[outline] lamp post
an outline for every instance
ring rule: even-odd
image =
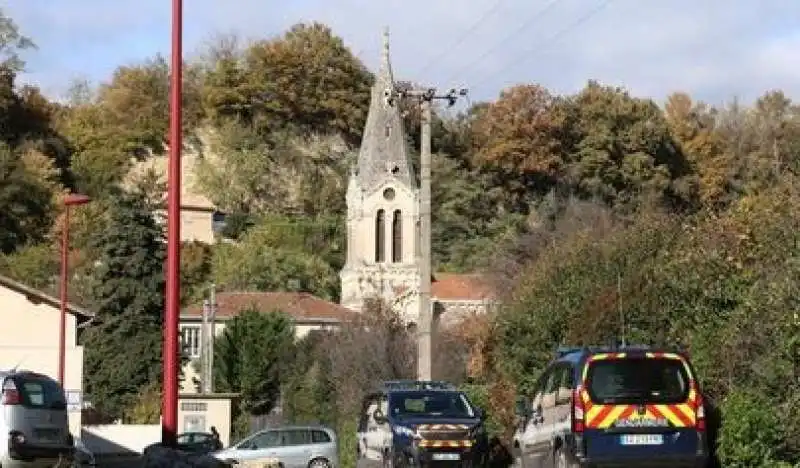
[[[182,87],[182,0],[172,0],[172,53],[171,51],[169,154],[167,182],[168,186],[167,203],[167,246],[166,299],[164,321],[162,413],[162,443],[166,446],[174,446],[177,429],[178,397],[178,378],[179,346],[178,327],[180,300],[180,211],[182,134],[181,123]]]
[[[68,263],[70,216],[70,207],[85,204],[90,201],[90,197],[83,195],[70,193],[65,196],[62,201],[65,209],[62,229],[61,248],[60,302],[61,314],[60,321],[59,344],[58,380],[63,389],[65,385],[65,365],[66,343],[66,318],[68,306]]]

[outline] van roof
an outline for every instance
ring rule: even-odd
[[[590,346],[568,347],[559,347],[556,351],[556,360],[568,361],[573,362],[580,361],[584,356],[605,353],[626,353],[637,352],[641,353],[645,352],[656,353],[674,353],[684,357],[688,356],[686,352],[680,349],[661,347],[654,347],[647,345],[627,345],[623,346]]]

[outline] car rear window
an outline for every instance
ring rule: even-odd
[[[55,381],[45,378],[22,376],[14,377],[16,387],[19,391],[24,405],[31,408],[52,409],[60,410],[65,409],[67,405],[63,390]]]
[[[687,400],[689,391],[689,379],[682,361],[675,359],[653,358],[625,358],[593,361],[589,363],[589,369],[587,377],[587,388],[592,401],[599,404],[678,403]]]

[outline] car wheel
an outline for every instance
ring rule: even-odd
[[[382,468],[394,468],[395,466],[395,462],[393,453],[390,451],[386,451],[383,456],[382,459]]]
[[[316,458],[309,463],[309,468],[329,468],[330,464],[328,460],[323,458]]]
[[[555,464],[556,468],[572,468],[575,466],[570,462],[568,461],[567,456],[565,451],[563,447],[556,450],[555,457]]]

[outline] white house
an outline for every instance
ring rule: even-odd
[[[6,277],[0,275],[0,299],[2,306],[0,313],[0,368],[5,369],[15,368],[39,372],[57,380],[59,364],[59,341],[61,313],[59,299]],[[70,430],[76,436],[81,435],[81,414],[84,384],[83,375],[83,347],[77,345],[77,330],[80,325],[86,323],[93,318],[93,314],[86,310],[68,303],[66,320],[65,361],[65,382],[64,387],[68,397]]]

